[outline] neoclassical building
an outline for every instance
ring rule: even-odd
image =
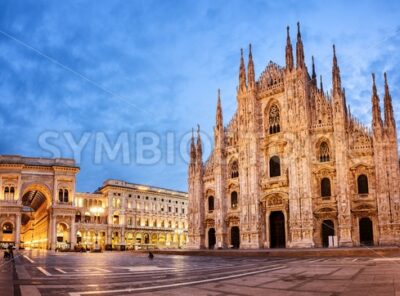
[[[395,119],[386,73],[384,77],[383,116],[374,74],[372,84],[372,128],[367,127],[355,118],[346,102],[345,90],[342,86],[340,72],[335,50],[333,46],[332,89],[328,92],[324,91],[322,81],[318,84],[313,58],[311,72],[306,66],[299,24],[294,58],[288,27],[284,68],[271,61],[256,81],[252,54],[250,45],[246,70],[242,50],[239,71],[239,83],[237,89],[237,110],[226,127],[223,123],[221,102],[219,91],[214,132],[215,145],[207,161],[203,164],[200,134],[196,140],[192,137],[188,182],[189,188],[189,248],[239,247],[245,248],[304,247],[378,245],[391,245],[400,243],[400,183],[398,145]]]
[[[0,244],[14,243],[17,247],[49,249],[64,248],[74,248],[77,244],[89,248],[129,248],[140,247],[175,248],[185,246],[187,234],[187,209],[188,199],[186,193],[151,186],[129,183],[118,180],[108,180],[94,193],[82,193],[76,192],[76,176],[79,171],[73,159],[50,159],[0,155]]]

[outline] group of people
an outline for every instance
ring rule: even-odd
[[[4,253],[4,259],[12,259],[14,258],[13,249],[13,245],[9,244],[5,250]]]

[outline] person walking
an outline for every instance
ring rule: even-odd
[[[148,257],[151,261],[154,257],[154,256],[152,252],[150,250],[149,253]]]
[[[13,246],[10,244],[9,243],[8,250],[9,254],[9,258],[12,259],[14,258],[13,251]]]

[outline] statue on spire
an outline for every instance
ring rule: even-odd
[[[246,74],[244,62],[243,53],[243,49],[241,49],[240,67],[239,70],[239,92],[245,92],[247,88],[246,79]]]
[[[297,68],[305,68],[304,55],[303,43],[302,42],[300,30],[300,24],[298,21],[297,26],[298,30],[297,34],[296,51],[296,60]]]
[[[372,89],[372,124],[373,130],[375,134],[382,132],[383,126],[382,118],[381,115],[380,102],[379,97],[377,91],[375,80],[375,75],[376,74],[372,73],[372,78],[373,82]]]
[[[385,71],[384,76],[385,85],[384,104],[384,114],[385,126],[386,128],[390,127],[394,127],[395,130],[396,128],[396,122],[395,122],[393,109],[392,100],[387,79],[387,75]]]
[[[252,47],[250,43],[249,45],[249,51],[248,68],[248,83],[249,89],[251,89],[255,88],[255,75],[253,59],[252,54]]]
[[[292,70],[294,65],[293,56],[293,51],[291,41],[290,39],[289,26],[287,26],[287,34],[286,51],[286,70],[290,71]]]
[[[317,82],[316,73],[315,69],[314,56],[312,56],[312,73],[311,80],[313,85],[317,86]]]
[[[342,89],[341,86],[341,82],[340,71],[337,60],[336,53],[335,45],[333,45],[333,61],[332,74],[333,92],[335,94],[341,94]]]

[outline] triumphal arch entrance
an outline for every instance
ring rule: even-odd
[[[59,238],[73,247],[76,242],[74,225],[75,213],[73,198],[75,194],[76,175],[79,170],[73,159],[64,159],[60,158],[52,159],[2,155],[0,159],[0,228],[0,244],[13,244],[17,247],[49,249],[55,249]]]

